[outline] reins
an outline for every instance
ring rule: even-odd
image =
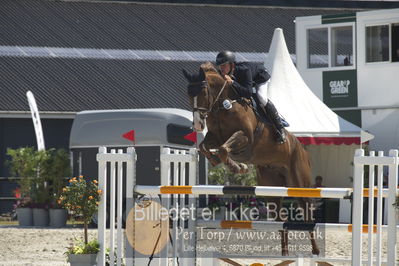
[[[197,97],[194,97],[194,106],[193,111],[198,111],[206,118],[212,110],[216,103],[219,99],[227,84],[227,81],[225,81],[222,87],[217,96],[213,102],[208,109],[207,109],[203,107],[197,107]]]
[[[216,103],[219,99],[227,84],[227,81],[225,81],[223,86],[219,93],[218,94],[215,100],[211,106],[211,108],[207,111],[209,112],[211,111]]]

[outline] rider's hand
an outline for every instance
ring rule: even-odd
[[[224,75],[224,79],[226,80],[229,85],[231,85],[233,82],[232,78],[230,78],[232,77],[228,75]]]

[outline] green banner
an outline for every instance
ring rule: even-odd
[[[358,107],[357,92],[357,74],[356,70],[344,70],[342,71],[327,71],[323,72],[323,102],[331,108],[344,107]]]
[[[350,110],[346,111],[334,111],[337,115],[354,124],[360,127],[362,126],[361,114],[361,110]]]

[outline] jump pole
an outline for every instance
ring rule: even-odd
[[[260,229],[281,230],[285,227],[290,227],[287,229],[294,230],[310,230],[323,229],[338,230],[344,232],[353,232],[353,224],[322,223],[288,223],[276,221],[253,221],[231,220],[210,220],[208,221],[200,219],[196,222],[198,227],[202,227],[208,229],[227,229],[231,228],[238,229]],[[377,234],[377,227],[378,226],[374,225],[370,227],[366,224],[362,224],[362,233],[368,233],[370,229],[372,233]],[[382,226],[384,232],[387,228],[387,224]],[[395,230],[399,230],[399,226],[398,225]]]
[[[134,189],[135,192],[141,194],[153,195],[164,194],[179,194],[202,195],[250,195],[259,196],[282,197],[297,197],[320,198],[346,198],[351,196],[353,189],[351,188],[292,188],[268,186],[229,186],[207,185],[183,186],[156,186],[136,185]],[[383,189],[383,197],[388,197],[388,189]],[[369,196],[369,190],[364,188],[363,192],[364,196]],[[376,190],[374,190],[373,196],[376,196]]]

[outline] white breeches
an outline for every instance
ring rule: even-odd
[[[270,80],[268,80],[268,81],[257,86],[256,91],[257,95],[262,106],[266,106],[266,105],[268,102],[268,85],[269,87]]]

